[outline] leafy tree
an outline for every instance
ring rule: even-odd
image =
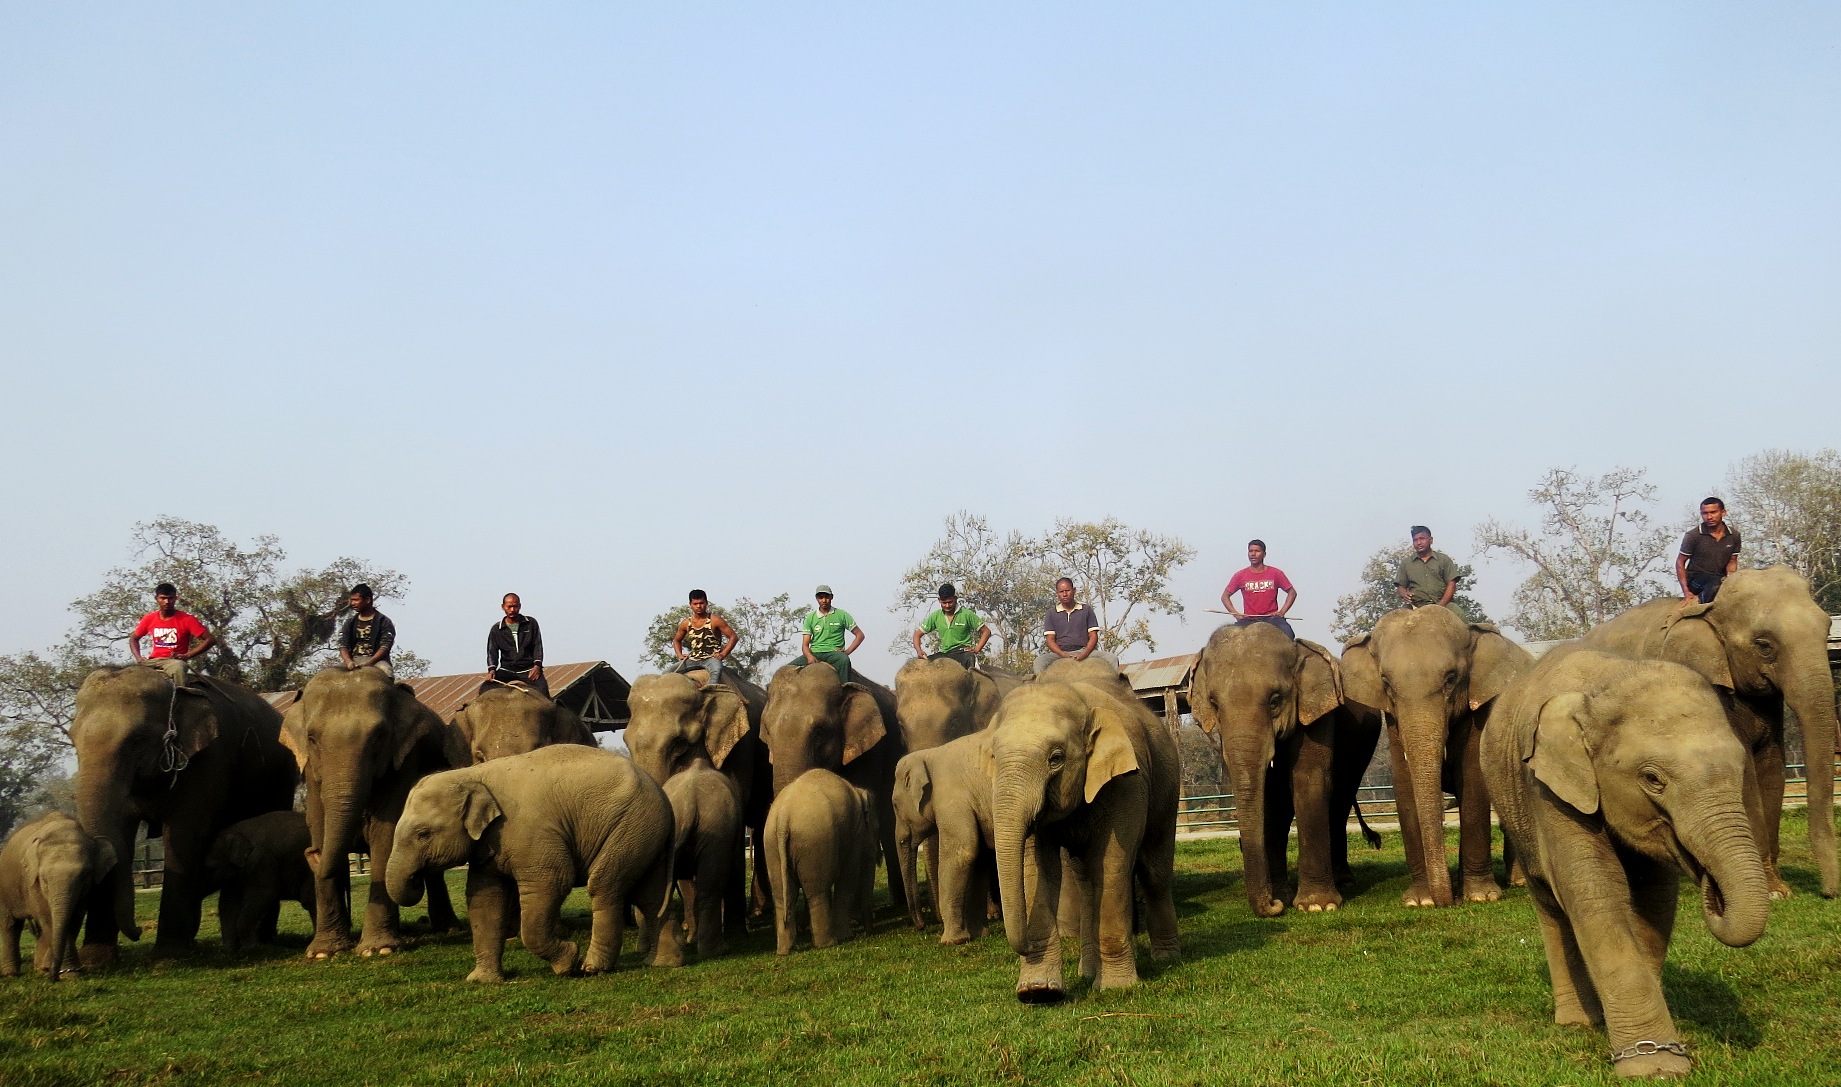
[[[1552,640],[1576,637],[1634,605],[1669,592],[1661,575],[1671,552],[1671,530],[1653,524],[1643,504],[1655,501],[1655,486],[1645,483],[1643,469],[1616,468],[1598,478],[1556,467],[1527,495],[1543,510],[1540,530],[1506,526],[1493,518],[1477,527],[1475,539],[1480,554],[1505,553],[1536,569],[1513,593],[1515,609],[1507,622],[1534,640]]]
[[[723,667],[758,683],[770,676],[773,669],[792,657],[792,644],[801,629],[804,610],[790,605],[790,594],[784,592],[761,603],[742,596],[731,607],[711,606],[710,612],[726,618],[737,634],[737,645]],[[687,603],[669,610],[652,619],[646,634],[644,662],[662,670],[672,667],[677,663],[671,646],[679,622],[691,614]]]
[[[1361,589],[1339,597],[1334,608],[1331,630],[1338,639],[1344,640],[1372,630],[1382,616],[1402,606],[1395,589],[1395,577],[1400,563],[1413,554],[1411,547],[1402,545],[1383,545],[1368,557],[1360,571]],[[1480,604],[1466,592],[1476,584],[1473,569],[1468,565],[1458,565],[1457,588],[1449,607],[1467,622],[1488,622],[1489,618]]]
[[[1051,570],[1073,579],[1082,598],[1093,606],[1101,627],[1100,647],[1120,654],[1141,642],[1151,652],[1158,648],[1147,623],[1150,615],[1161,613],[1182,617],[1184,607],[1167,586],[1172,574],[1195,557],[1195,550],[1178,538],[1131,528],[1110,516],[1097,523],[1060,519],[1042,541],[1042,557]]]
[[[1723,497],[1731,507],[1733,523],[1743,534],[1743,560],[1752,565],[1784,564],[1808,577],[1817,600],[1830,614],[1841,612],[1841,453],[1825,448],[1811,455],[1773,449],[1745,458],[1731,469]]]
[[[891,611],[908,619],[891,642],[891,651],[901,656],[911,652],[911,633],[936,605],[939,585],[954,582],[963,604],[973,609],[990,626],[997,649],[986,654],[995,666],[1027,673],[1042,645],[1041,620],[1054,601],[1054,577],[1040,557],[1038,542],[1014,531],[1002,536],[991,530],[985,518],[962,510],[945,519],[944,535],[932,545],[926,555],[904,573]]]

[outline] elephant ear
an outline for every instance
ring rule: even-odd
[[[1217,709],[1210,694],[1211,689],[1207,668],[1208,656],[1205,649],[1192,675],[1190,683],[1190,699],[1192,716],[1205,734],[1214,735],[1218,726]]]
[[[971,674],[973,678],[974,688],[973,712],[974,720],[989,722],[993,717],[1002,698],[1002,694],[995,679],[981,670],[974,670]]]
[[[1541,707],[1534,731],[1534,751],[1528,762],[1535,775],[1555,796],[1583,814],[1593,814],[1599,809],[1599,785],[1579,716],[1585,710],[1585,697],[1577,692],[1565,692],[1548,699]]]
[[[1331,654],[1322,646],[1301,639],[1296,642],[1298,649],[1294,693],[1298,725],[1307,726],[1339,707],[1343,702],[1340,669]]]
[[[843,764],[849,764],[883,739],[887,733],[880,705],[871,691],[853,684],[845,684],[843,690]]]
[[[174,725],[177,729],[176,741],[181,754],[188,759],[196,755],[218,738],[220,726],[215,700],[200,691],[185,687],[177,689],[178,696],[173,706]]]
[[[1533,657],[1526,651],[1500,634],[1493,623],[1472,623],[1471,628],[1471,661],[1468,686],[1468,703],[1470,710],[1475,711],[1490,703],[1533,663]]]
[[[462,766],[471,765],[471,751],[457,764],[454,759],[457,749],[463,747],[459,730],[449,727],[431,710],[415,698],[413,690],[406,684],[398,684],[395,693],[395,704],[392,718],[393,767],[400,770],[420,745],[432,742],[440,748],[443,758],[452,765]]]
[[[254,854],[254,846],[247,835],[239,832],[227,831],[219,837],[217,845],[213,852],[218,854],[226,868],[233,871],[247,871]]]
[[[468,702],[455,714],[450,723],[451,727],[458,732],[460,738],[466,747],[470,750],[474,741],[478,722],[472,711],[474,703]]]
[[[93,883],[99,883],[117,864],[118,856],[114,846],[108,837],[101,835],[91,837],[92,856],[95,866],[93,877]]]
[[[1084,794],[1087,803],[1092,803],[1105,785],[1118,776],[1137,771],[1140,767],[1125,718],[1125,708],[1113,697],[1101,691],[1095,691],[1087,700],[1090,710],[1087,739],[1088,751],[1084,782]]]
[[[1387,698],[1370,634],[1362,634],[1346,641],[1341,657],[1341,683],[1345,699],[1385,713],[1392,713],[1392,708]]]
[[[463,785],[461,822],[470,839],[476,841],[480,839],[494,820],[498,819],[503,813],[499,803],[484,783],[476,780]]]
[[[702,713],[704,728],[704,744],[713,765],[720,769],[739,743],[745,738],[750,726],[747,703],[733,687],[720,683],[707,685],[703,690]]]
[[[897,776],[895,795],[908,801],[914,814],[918,815],[922,821],[930,822],[929,811],[932,800],[931,769],[926,759],[917,754],[905,757],[897,764]]]
[[[1729,691],[1735,688],[1725,645],[1720,635],[1703,616],[1713,605],[1698,605],[1683,610],[1665,630],[1660,655],[1664,659],[1685,665],[1701,675],[1714,685]],[[1701,611],[1690,615],[1696,608]]]
[[[305,772],[308,754],[307,729],[303,701],[296,700],[285,712],[278,738],[280,743],[293,754],[299,770]]]

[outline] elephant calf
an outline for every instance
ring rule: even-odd
[[[872,795],[827,769],[809,770],[779,792],[769,810],[765,835],[769,875],[776,911],[777,955],[791,954],[796,938],[796,895],[805,892],[814,947],[824,948],[853,938],[852,921],[869,930],[879,834]]]
[[[467,981],[501,982],[506,895],[516,895],[524,948],[548,961],[556,974],[610,971],[617,961],[628,907],[639,910],[641,947],[657,947],[658,962],[670,962],[673,949],[681,956],[676,935],[660,926],[671,884],[674,823],[670,804],[660,786],[622,755],[577,745],[557,745],[423,777],[410,791],[397,824],[387,874],[387,892],[402,907],[421,899],[424,882],[457,865],[468,864],[466,896],[476,964]],[[586,885],[593,910],[590,946],[584,959],[575,943],[558,937],[561,906],[573,886]]]
[[[16,829],[0,853],[0,976],[12,977],[19,974],[21,934],[27,923],[32,926],[37,942],[34,959],[36,968],[54,982],[67,970],[76,970],[75,937],[87,896],[116,865],[117,855],[109,839],[87,835],[74,818],[52,811]]]
[[[699,957],[705,959],[724,954],[727,949],[722,917],[731,882],[743,880],[745,873],[738,861],[742,853],[743,813],[735,785],[729,777],[704,761],[669,777],[662,787],[671,805],[675,825],[674,866],[685,913],[689,918]]]
[[[937,836],[937,850],[929,867],[943,929],[941,944],[958,945],[984,934],[989,883],[987,868],[994,864],[994,824],[992,816],[992,761],[990,733],[980,732],[904,756],[897,764],[894,804],[897,844],[902,875],[916,929],[923,927],[919,912],[918,877],[919,847],[924,840]]]
[[[310,919],[315,916],[316,896],[315,875],[305,856],[312,842],[305,814],[299,811],[272,812],[233,824],[218,835],[205,861],[212,882],[219,886],[219,923],[224,947],[233,952],[258,942],[274,942],[280,903],[285,900],[299,903]]]
[[[1552,982],[1557,1023],[1605,1023],[1620,1077],[1683,1075],[1691,1066],[1669,1012],[1662,988],[1662,966],[1676,916],[1679,866],[1700,886],[1707,928],[1723,943],[1743,947],[1762,936],[1770,899],[1765,872],[1747,808],[1746,751],[1728,726],[1722,702],[1710,684],[1686,667],[1563,646],[1509,686],[1481,743],[1481,766],[1504,829],[1522,860],[1540,920]]]

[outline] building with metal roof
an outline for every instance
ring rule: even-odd
[[[607,662],[597,661],[545,666],[545,674],[554,700],[576,712],[592,731],[614,731],[625,727],[630,716],[628,701],[631,685]],[[450,721],[479,692],[484,673],[474,672],[459,675],[435,676],[405,680],[415,692],[417,699],[434,711],[445,721]],[[299,691],[271,692],[262,696],[283,712],[299,698]]]

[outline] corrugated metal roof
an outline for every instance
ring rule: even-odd
[[[604,661],[545,666],[545,674],[554,700],[578,712],[597,732],[623,727],[630,714],[626,704],[631,685]],[[420,701],[449,722],[478,693],[484,673],[474,672],[466,674],[407,679]],[[298,699],[298,691],[264,693],[263,697],[283,712]]]
[[[1199,660],[1199,652],[1183,655],[1122,664],[1120,668],[1121,673],[1138,693],[1152,693],[1171,688],[1180,688],[1186,686]]]

